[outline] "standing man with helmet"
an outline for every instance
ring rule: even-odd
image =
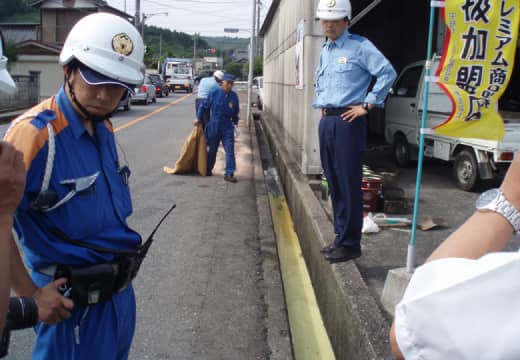
[[[204,78],[199,83],[197,96],[196,101],[196,115],[197,115],[199,108],[202,103],[209,95],[212,91],[216,89],[221,85],[224,74],[224,72],[220,70],[216,70],[213,74],[213,76]],[[204,131],[208,122],[210,118],[210,112],[208,108],[203,114],[200,122]],[[194,122],[199,124],[199,119]]]
[[[363,215],[361,183],[362,175],[362,165],[366,140],[367,115],[373,107],[382,106],[386,96],[397,74],[391,64],[369,40],[361,36],[350,33],[348,29],[351,19],[351,6],[349,0],[320,0],[316,14],[321,20],[322,28],[327,38],[321,52],[319,65],[316,71],[316,97],[312,106],[321,109],[321,118],[319,126],[320,155],[324,172],[329,184],[334,216],[335,240],[321,250],[327,260],[331,263],[347,261],[361,256],[361,249],[360,245]],[[372,89],[368,91],[373,76],[376,80]]]
[[[113,130],[109,117],[126,91],[131,91],[144,80],[144,45],[141,37],[133,25],[120,17],[105,13],[96,13],[84,17],[74,25],[64,44],[59,60],[64,69],[64,85],[56,95],[44,101],[15,120],[4,138],[23,152],[27,173],[25,193],[15,217],[16,225],[31,274],[29,279],[15,245],[12,258],[13,289],[20,295],[32,296],[42,287],[63,276],[68,280],[58,289],[65,295],[55,309],[55,318],[63,321],[53,327],[41,321],[35,328],[37,336],[32,359],[72,360],[85,359],[127,359],[135,329],[136,305],[131,281],[135,276],[142,259],[124,255],[134,253],[141,243],[140,235],[128,227],[127,217],[133,212],[128,184],[130,169],[119,161]]]
[[[223,144],[226,156],[226,164],[224,180],[235,184],[238,180],[233,176],[236,169],[236,165],[234,151],[234,132],[239,120],[239,102],[238,95],[232,90],[235,78],[232,74],[227,73],[223,75],[222,88],[218,87],[211,92],[208,97],[200,106],[197,115],[198,120],[202,121],[205,112],[210,110],[211,116],[206,128],[206,136],[209,148],[207,172],[210,176],[216,161],[216,155],[220,141]]]
[[[25,170],[23,160],[23,154],[10,144],[1,140],[0,145],[0,335],[3,329],[9,300],[10,288],[10,264],[11,242],[11,234],[13,223],[13,215],[22,197],[25,185]],[[0,93],[9,94],[15,93],[16,89],[16,85],[6,69],[8,59],[4,56],[5,52],[5,44],[1,31],[0,33]]]

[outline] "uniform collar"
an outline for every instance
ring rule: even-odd
[[[63,85],[59,91],[56,97],[58,105],[69,125],[75,138],[78,139],[87,131],[80,117],[76,111],[73,107],[69,99],[66,95],[65,90]],[[106,129],[104,122],[100,122],[96,127],[97,133],[102,129]]]
[[[69,125],[76,139],[82,136],[86,131],[86,129],[81,120],[79,116],[73,107],[69,99],[66,95],[65,90],[63,85],[56,96],[58,105]]]
[[[342,48],[346,42],[349,36],[350,36],[350,31],[349,33],[348,29],[344,29],[346,30],[334,41],[331,41],[329,38],[325,44],[325,46],[328,46],[333,42],[335,43],[337,47]]]

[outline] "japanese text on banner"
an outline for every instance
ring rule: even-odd
[[[508,84],[513,69],[519,24],[520,12],[518,0],[447,0],[444,12],[444,19],[449,31],[446,37],[445,48],[438,72],[439,84],[451,99],[453,104],[453,110],[449,120],[435,128],[436,133],[455,137],[476,138],[500,141],[504,135],[504,127],[502,119],[496,108],[498,100]]]

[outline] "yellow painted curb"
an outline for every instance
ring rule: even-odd
[[[284,196],[275,196],[270,191],[269,196],[274,227],[287,306],[295,360],[334,360],[335,356],[321,316],[309,275],[288,207]]]

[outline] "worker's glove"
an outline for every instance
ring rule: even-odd
[[[238,126],[239,125],[234,125],[234,137],[239,137],[241,132]]]

